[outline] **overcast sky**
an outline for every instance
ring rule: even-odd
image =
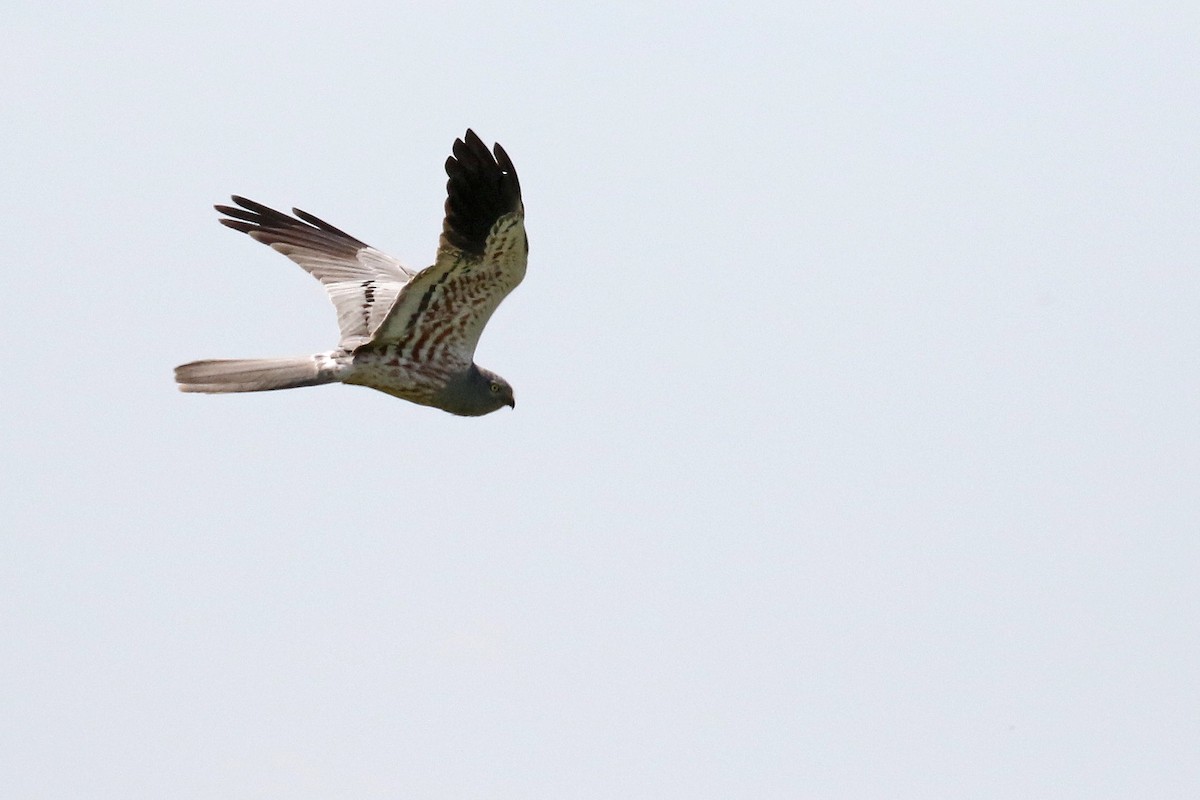
[[[53,5],[17,1],[0,30],[1,263],[5,277],[0,534],[0,796],[16,798],[1130,798],[1196,798],[1200,787],[1200,9],[1193,3],[470,4],[104,3]],[[432,261],[441,221],[445,156],[467,127],[505,146],[521,175],[532,251],[526,280],[493,317],[476,357],[515,385],[517,408],[469,420],[343,385],[236,396],[181,395],[171,367],[196,358],[302,355],[336,342],[335,316],[319,285],[283,257],[218,224],[212,206],[235,192],[280,208],[300,207],[417,267]]]

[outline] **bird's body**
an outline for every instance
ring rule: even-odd
[[[181,391],[216,393],[261,391],[338,382],[369,387],[406,400],[466,416],[480,416],[506,405],[515,406],[511,387],[504,379],[474,364],[473,354],[480,335],[498,304],[524,277],[528,250],[523,207],[516,173],[504,149],[496,144],[493,155],[471,130],[456,142],[445,166],[448,176],[445,221],[435,264],[418,272],[298,208],[291,216],[235,195],[237,207],[216,206],[227,218],[220,221],[283,253],[323,283],[337,310],[342,337],[336,350],[297,358],[196,361],[176,367],[175,375]]]

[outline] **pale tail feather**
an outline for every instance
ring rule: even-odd
[[[264,359],[204,360],[187,363],[175,368],[175,378],[182,392],[221,393],[266,391],[324,384],[340,381],[339,371],[327,354],[312,356]]]

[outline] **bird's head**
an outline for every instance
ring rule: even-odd
[[[464,416],[478,416],[490,413],[504,406],[515,408],[515,401],[512,387],[505,379],[488,370],[473,365],[465,372],[448,382],[440,395],[438,405],[451,413]]]

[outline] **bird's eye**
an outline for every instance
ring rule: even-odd
[[[500,389],[500,385],[494,382],[490,384],[490,391],[495,394],[495,393],[499,393]]]

